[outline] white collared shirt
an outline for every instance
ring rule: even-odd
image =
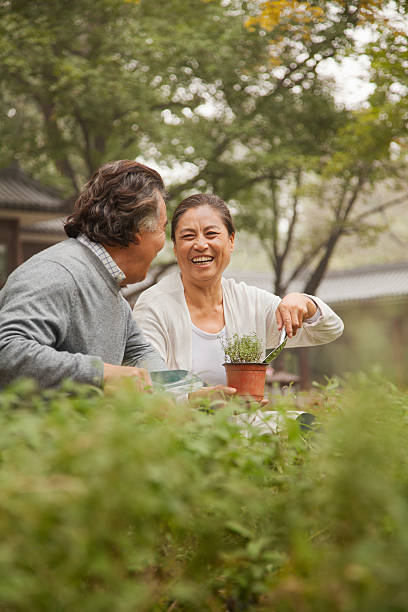
[[[90,249],[98,258],[110,274],[120,286],[126,278],[126,277],[122,270],[118,267],[116,263],[108,252],[103,246],[102,244],[91,241],[85,234],[80,234],[77,238],[77,240]]]

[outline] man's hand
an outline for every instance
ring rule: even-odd
[[[135,367],[123,366],[115,365],[104,363],[104,384],[116,384],[121,378],[128,377],[134,378],[137,384],[137,388],[142,391],[147,387],[152,387],[152,382],[149,374],[147,370]]]
[[[288,337],[291,338],[296,334],[298,329],[302,327],[303,321],[310,318],[316,313],[317,307],[314,301],[302,293],[289,293],[281,301],[276,311],[276,318],[279,331],[285,326]]]

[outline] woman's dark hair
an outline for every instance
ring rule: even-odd
[[[229,236],[235,234],[235,229],[231,215],[231,214],[225,202],[218,196],[211,194],[202,194],[200,193],[189,196],[179,203],[174,212],[171,224],[171,237],[173,242],[175,242],[175,234],[178,223],[182,215],[188,210],[192,208],[196,208],[202,206],[209,206],[218,212],[228,232]]]
[[[92,176],[82,189],[75,203],[73,212],[68,218],[64,226],[66,234],[70,237],[76,237],[83,232],[91,241],[114,246],[126,246],[135,241],[135,233],[141,230],[156,230],[159,215],[158,202],[158,194],[164,195],[164,184],[159,172],[132,160],[119,160],[104,164]]]

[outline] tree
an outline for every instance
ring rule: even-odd
[[[0,157],[5,164],[14,155],[34,174],[58,184],[68,196],[104,161],[119,157],[154,158],[157,166],[185,163],[192,169],[189,178],[181,177],[170,187],[171,202],[193,191],[213,190],[237,208],[239,224],[260,236],[276,275],[275,291],[284,293],[290,280],[306,276],[303,288],[315,291],[341,238],[351,232],[368,232],[370,215],[379,207],[361,201],[371,185],[393,173],[398,177],[398,164],[391,154],[390,146],[399,140],[404,121],[391,100],[389,108],[390,121],[385,119],[376,101],[359,113],[352,113],[334,103],[332,86],[319,75],[319,63],[353,51],[355,43],[352,34],[363,25],[374,23],[392,40],[396,35],[376,0],[315,2],[246,2],[242,0],[169,0],[165,2],[101,0],[96,5],[88,0],[56,1],[51,4],[9,0],[0,4],[1,107],[8,117],[1,129]],[[405,2],[394,3],[405,15]]]
[[[398,196],[386,194],[381,201],[372,198],[377,183],[392,185],[392,179],[397,180],[402,177],[406,167],[406,160],[396,159],[391,146],[401,134],[401,122],[397,113],[393,113],[394,121],[390,123],[383,118],[381,108],[371,107],[355,113],[346,113],[347,118],[341,126],[331,134],[323,130],[326,145],[325,150],[318,141],[319,130],[313,130],[308,139],[316,138],[315,147],[319,150],[314,152],[312,141],[308,155],[286,158],[281,166],[272,159],[269,164],[269,174],[265,167],[265,180],[252,189],[252,207],[241,207],[240,219],[242,226],[251,228],[258,236],[269,257],[275,276],[275,291],[282,296],[296,280],[297,286],[307,293],[315,293],[328,268],[329,263],[342,238],[353,234],[364,238],[382,228],[378,223],[378,214],[387,209],[407,202],[408,194],[406,187]],[[299,139],[303,136],[299,130]]]
[[[201,177],[211,174],[211,186],[235,202],[240,213],[240,224],[258,235],[268,255],[275,274],[275,292],[284,294],[293,281],[303,282],[302,290],[315,293],[343,236],[354,234],[364,237],[378,229],[376,215],[387,208],[406,202],[406,194],[383,201],[370,201],[373,188],[379,182],[401,177],[406,160],[396,159],[392,149],[404,131],[404,116],[395,105],[378,107],[374,96],[368,108],[354,113],[338,108],[327,85],[319,78],[316,67],[323,58],[351,50],[353,43],[344,29],[375,22],[378,30],[392,39],[398,36],[398,28],[385,17],[378,2],[346,3],[300,3],[283,1],[262,3],[262,14],[247,21],[249,28],[260,25],[259,35],[270,36],[268,43],[275,69],[266,74],[269,84],[262,86],[260,81],[245,88],[251,100],[238,96],[238,105],[229,104],[234,117],[239,117],[239,134],[229,127],[230,139],[218,160],[222,162],[217,169],[202,161]],[[399,10],[406,11],[405,3],[399,3]],[[237,97],[224,95],[228,101]],[[262,70],[257,70],[257,77],[262,76]]]
[[[62,0],[51,3],[28,3],[23,0],[11,0],[0,4],[0,60],[2,64],[1,84],[3,109],[8,111],[9,120],[2,128],[2,158],[4,163],[16,155],[37,175],[44,174],[44,165],[67,194],[77,191],[79,186],[102,162],[112,158],[143,155],[151,142],[160,141],[161,111],[177,103],[168,99],[168,94],[153,83],[167,70],[168,58],[163,49],[152,45],[150,35],[156,26],[143,6],[122,0],[101,0],[96,4],[87,0],[74,0],[68,3]]]

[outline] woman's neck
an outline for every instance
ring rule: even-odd
[[[192,305],[196,309],[210,309],[222,305],[222,284],[220,279],[214,283],[202,286],[191,283],[185,283],[183,280],[184,291],[185,297],[188,305]]]
[[[199,328],[210,333],[218,333],[225,325],[222,288],[221,279],[218,282],[207,286],[199,286],[189,283],[184,284],[184,291],[186,302],[192,322]]]

